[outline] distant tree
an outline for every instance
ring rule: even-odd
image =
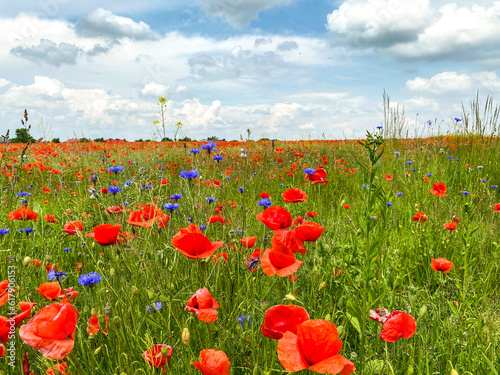
[[[181,142],[191,142],[192,140],[191,138],[186,136],[187,137],[182,138],[177,141]]]
[[[83,137],[81,138],[80,138],[79,142],[82,143],[86,143],[91,141],[90,139]]]
[[[264,138],[266,137],[259,139],[259,141],[270,141],[270,139],[268,138]]]
[[[60,139],[58,138],[53,138],[51,142],[54,143],[60,143]]]
[[[95,137],[94,142],[105,142],[105,139],[101,137],[100,138],[96,138]]]
[[[172,142],[173,140],[168,137],[163,137],[165,138],[162,138],[161,142]]]
[[[220,139],[216,136],[210,136],[212,137],[208,137],[207,140],[210,141],[217,141]]]
[[[13,143],[24,143],[33,142],[37,141],[29,134],[29,129],[27,128],[17,128],[15,131],[16,135],[17,136],[10,140]]]
[[[144,142],[144,141],[142,138],[140,139],[135,140],[135,142]]]

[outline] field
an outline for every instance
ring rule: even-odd
[[[500,359],[500,181],[500,141],[496,138],[463,135],[413,139],[385,139],[377,132],[360,144],[356,141],[249,142],[128,143],[12,144],[1,147],[0,267],[0,304],[0,338],[4,346],[0,374],[143,374],[207,374],[281,374],[300,369],[301,374],[321,372],[371,374],[498,374]],[[11,336],[10,312],[17,313],[15,335]],[[264,322],[267,310],[276,305],[303,307],[273,309]],[[305,322],[304,309],[316,325]]]

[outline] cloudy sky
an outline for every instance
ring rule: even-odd
[[[143,0],[139,2],[96,0],[24,0],[0,3],[0,133],[20,127],[23,111],[27,107],[35,138],[45,135],[66,139],[75,137],[153,138],[156,132],[153,123],[157,116],[159,96],[167,98],[167,135],[173,137],[175,123],[180,120],[184,125],[179,135],[199,139],[214,135],[220,138],[237,139],[251,130],[253,140],[263,137],[287,139],[359,137],[383,122],[382,95],[385,89],[394,104],[404,106],[409,125],[424,128],[427,120],[439,120],[433,126],[446,131],[453,117],[461,117],[461,102],[467,106],[478,91],[483,101],[489,94],[498,102],[500,95],[500,1],[391,0]]]

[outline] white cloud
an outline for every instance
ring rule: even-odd
[[[174,98],[176,99],[180,96],[192,96],[188,89],[185,85],[181,85],[177,84],[173,85],[165,85],[160,83],[154,82],[150,82],[144,86],[140,93],[141,96],[146,97],[155,97],[153,98],[165,97],[166,99],[170,99]]]
[[[211,15],[224,17],[228,23],[235,27],[242,27],[248,25],[250,21],[257,18],[260,11],[279,5],[288,5],[293,0],[205,0],[201,1],[202,7],[207,14]]]
[[[310,122],[308,123],[303,125],[299,125],[298,128],[302,130],[312,130],[316,129],[316,128],[312,122]]]
[[[125,37],[136,40],[156,40],[157,36],[152,32],[149,25],[141,21],[140,22],[136,22],[130,18],[118,16],[107,10],[100,8],[87,15],[83,16],[76,22],[75,27],[76,33],[81,36],[90,37],[123,38]]]
[[[338,41],[358,47],[386,47],[416,40],[419,34],[427,24],[432,13],[429,0],[415,0],[411,1],[405,0],[347,0],[340,5],[339,9],[335,10],[327,16],[327,28],[338,36]]]
[[[18,46],[12,49],[11,50],[11,54],[35,63],[44,63],[58,67],[64,64],[75,65],[80,51],[78,47],[72,44],[64,43],[57,44],[47,39],[41,39],[39,45],[27,47]]]
[[[11,82],[5,79],[1,78],[0,79],[0,88],[4,87],[10,84]]]

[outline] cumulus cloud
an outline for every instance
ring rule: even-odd
[[[71,65],[75,65],[81,49],[75,45],[66,43],[59,43],[59,45],[50,40],[45,39],[41,39],[40,44],[28,47],[19,46],[12,48],[10,52],[15,56],[28,60],[35,63],[45,63],[59,67],[64,64]]]
[[[7,79],[0,78],[0,88],[4,87],[10,84],[10,81],[6,80]]]
[[[294,41],[285,41],[277,45],[277,50],[282,51],[288,51],[293,50],[298,48],[298,43]]]
[[[268,45],[272,43],[272,38],[268,37],[266,38],[256,38],[254,42],[254,47],[258,47],[262,45]]]
[[[416,40],[427,24],[432,13],[429,0],[415,0],[411,1],[403,0],[347,0],[340,5],[339,9],[335,10],[327,16],[327,28],[337,35],[337,41],[357,47],[387,47]]]
[[[180,98],[193,97],[186,86],[177,84],[171,85],[167,85],[156,82],[150,82],[144,86],[140,93],[141,96],[144,97],[156,98],[163,97],[167,99],[173,99],[177,100]]]
[[[202,7],[207,14],[215,16],[222,16],[231,25],[235,27],[242,27],[248,25],[252,19],[258,18],[259,12],[265,9],[280,5],[286,5],[292,2],[292,0],[206,0],[202,2]]]
[[[75,25],[75,30],[78,35],[86,37],[125,38],[129,38],[135,40],[158,40],[157,36],[152,32],[149,25],[142,21],[136,22],[130,18],[118,16],[109,11],[99,8],[93,12],[80,18]]]

